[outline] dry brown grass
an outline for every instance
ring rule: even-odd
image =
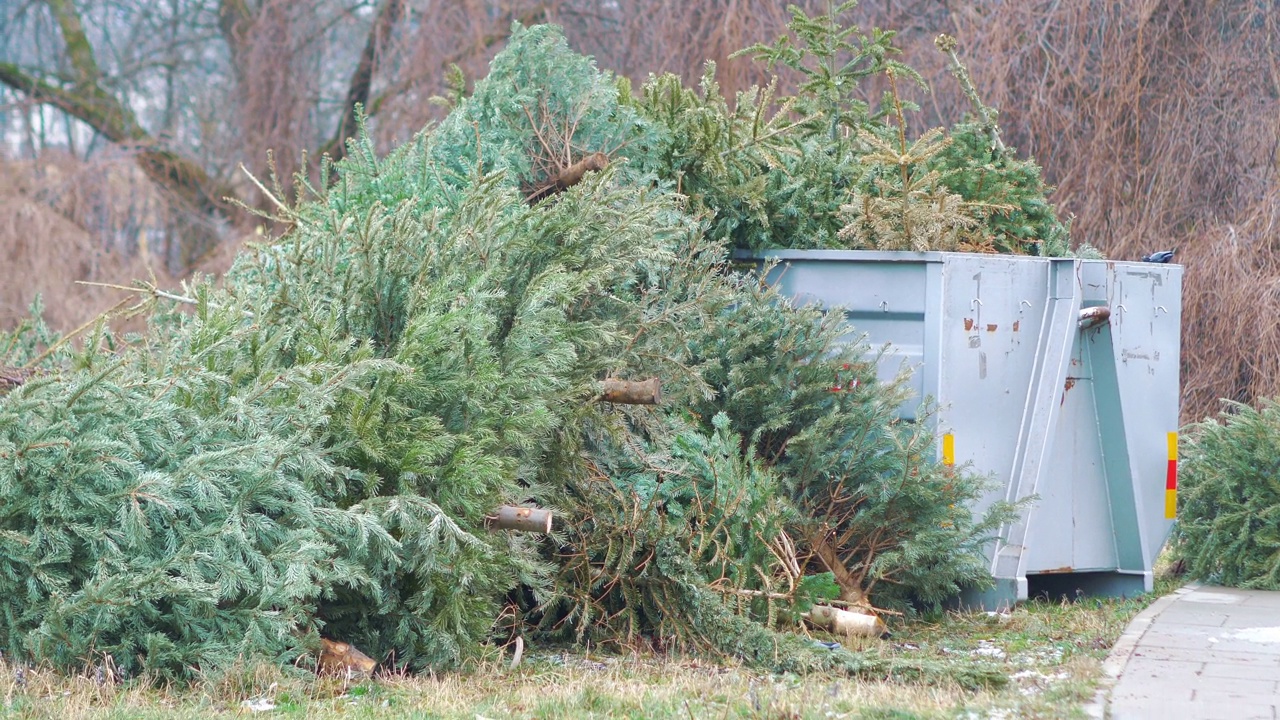
[[[0,713],[19,717],[70,720],[110,717],[171,717],[186,718],[250,715],[248,703],[302,717],[358,716],[363,717],[503,718],[748,717],[794,718],[855,716],[856,711],[877,708],[910,709],[914,717],[946,717],[957,707],[999,705],[1000,693],[973,693],[956,686],[853,681],[831,677],[785,677],[762,675],[740,668],[646,659],[594,659],[576,655],[537,658],[515,673],[491,663],[470,672],[417,677],[392,676],[355,684],[333,679],[290,677],[271,667],[248,670],[237,680],[226,679],[188,688],[150,688],[139,684],[119,685],[99,681],[93,672],[67,677],[44,671],[24,669],[20,685],[13,681],[15,667],[0,663]],[[1085,670],[1073,661],[1072,670]]]

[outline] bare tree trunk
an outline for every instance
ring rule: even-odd
[[[116,98],[104,90],[99,82],[102,75],[84,31],[80,16],[71,0],[46,0],[62,34],[74,80],[69,87],[55,85],[28,74],[13,63],[0,63],[0,81],[24,93],[34,102],[51,105],[84,122],[113,142],[135,149],[134,158],[147,177],[169,192],[178,205],[193,214],[205,218],[205,222],[192,223],[182,237],[182,260],[185,265],[193,262],[221,239],[220,221],[226,218],[229,208],[221,199],[228,191],[218,185],[198,163],[164,147],[142,128],[133,112]]]
[[[320,149],[320,154],[328,153],[335,163],[345,157],[347,140],[354,136],[357,126],[356,107],[364,107],[367,114],[372,81],[379,58],[388,41],[392,30],[403,14],[403,0],[385,0],[376,17],[367,39],[356,69],[349,84],[342,117],[333,138]]]

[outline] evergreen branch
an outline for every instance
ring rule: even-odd
[[[722,151],[719,156],[721,159],[725,159],[731,155],[740,152],[771,138],[790,131],[808,124],[819,117],[818,115],[811,115],[784,127],[781,127],[754,138],[738,146]]]
[[[131,293],[146,294],[158,299],[165,299],[184,304],[195,306],[199,305],[198,299],[171,293],[159,289],[155,284],[145,281],[135,281],[142,286],[126,286],[115,284],[90,281],[74,281],[78,284],[102,287],[126,291]],[[242,314],[248,318],[256,317],[250,310],[241,310]],[[210,308],[221,309],[218,305],[210,303]],[[141,306],[136,306],[133,310],[141,308]],[[114,307],[120,306],[124,301]]]
[[[115,316],[116,312],[129,302],[129,298],[125,298],[106,310],[61,337],[38,355],[26,363],[22,369],[27,370],[33,369],[65,344],[90,328]]]
[[[293,222],[297,216],[290,207],[269,190],[241,163],[239,166],[241,170],[267,199],[271,201],[284,214],[282,218],[269,217],[268,219],[279,220],[286,222]]]
[[[999,133],[999,128],[996,123],[992,109],[983,104],[966,68],[961,62],[956,51],[958,43],[955,37],[941,33],[934,41],[939,50],[948,56],[953,74],[957,79],[965,96],[970,102],[976,116],[986,132],[994,149],[996,157],[1000,157],[1007,152]]]

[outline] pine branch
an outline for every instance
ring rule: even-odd
[[[50,356],[58,349],[85,331],[99,324],[116,316],[123,307],[129,302],[129,298],[125,298],[114,305],[61,337],[42,352],[27,363],[23,368],[29,370],[34,368]]]
[[[132,287],[109,283],[104,283],[89,281],[76,281],[77,284],[110,288],[140,294],[150,295],[154,298],[163,299],[194,306],[199,304],[198,300],[190,297],[173,294],[159,289],[153,282],[138,281],[140,285]],[[254,314],[247,310],[241,310],[244,317],[253,318]],[[217,305],[210,304],[211,307],[217,308]],[[118,304],[113,309],[122,306]]]

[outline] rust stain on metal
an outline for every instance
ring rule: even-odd
[[[1057,574],[1070,573],[1074,572],[1074,568],[1070,566],[1064,566],[1062,567],[1038,571],[1037,574]]]
[[[964,326],[966,331],[972,331],[974,324],[974,320],[971,318],[964,318]]]
[[[995,332],[997,329],[997,324],[987,324],[986,327],[987,332]]]
[[[1020,320],[1014,322],[1012,326],[1012,331],[1014,332],[1018,332],[1019,330],[1020,324]]]
[[[1076,384],[1077,378],[1073,377],[1067,377],[1065,382],[1064,391],[1070,391],[1074,386]]]

